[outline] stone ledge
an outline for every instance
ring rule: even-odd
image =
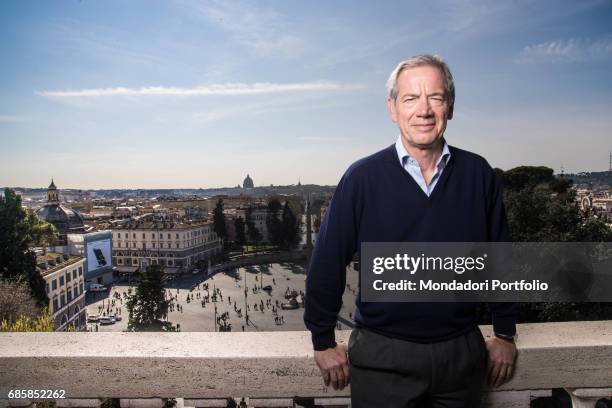
[[[337,391],[323,386],[319,371],[314,362],[309,332],[211,333],[182,332],[178,333],[0,333],[0,395],[7,395],[9,389],[64,389],[68,398],[100,398],[111,397],[127,399],[173,397],[180,396],[186,399],[224,399],[228,396],[244,395],[253,398],[285,398],[293,396],[325,398],[350,396],[350,390]],[[518,325],[518,342],[519,354],[514,379],[497,390],[530,390],[558,388],[612,388],[612,321],[600,321]],[[339,331],[337,335],[338,340],[347,343],[350,331]],[[491,326],[481,326],[484,335],[491,335]]]

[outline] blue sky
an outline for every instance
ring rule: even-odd
[[[543,165],[567,171],[606,170],[612,143],[612,2],[603,0],[567,1],[493,1],[479,0],[411,2],[303,1],[9,1],[0,2],[0,153],[0,185],[33,187],[46,186],[52,176],[60,188],[162,188],[236,186],[249,172],[257,185],[305,183],[335,184],[349,164],[394,142],[399,132],[386,113],[386,78],[399,61],[417,53],[438,53],[448,61],[455,78],[457,93],[454,117],[445,131],[449,144],[482,154],[492,166],[508,169],[520,165]]]

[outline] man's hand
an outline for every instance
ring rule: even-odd
[[[314,354],[315,361],[320,370],[324,380],[325,386],[329,386],[331,384],[334,390],[342,389],[349,384],[350,377],[349,372],[347,354],[347,347],[342,344],[337,344],[336,348],[329,348],[323,351],[315,351]]]
[[[501,339],[494,336],[486,339],[486,345],[488,357],[487,362],[487,377],[489,386],[496,388],[500,386],[511,379],[513,372],[514,365],[517,354],[517,350],[516,345],[512,342]]]

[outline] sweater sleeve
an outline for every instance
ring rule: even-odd
[[[488,208],[488,219],[489,241],[494,242],[510,242],[507,219],[503,199],[503,195],[501,182],[498,176],[491,170],[491,178]],[[494,333],[513,337],[516,333],[516,323],[518,318],[519,304],[511,302],[493,302],[488,304],[491,310]]]
[[[311,333],[314,350],[320,351],[337,346],[334,332],[338,314],[342,304],[342,296],[346,282],[346,267],[353,257],[356,250],[357,233],[354,198],[355,192],[349,170],[341,179],[333,195],[319,230],[311,258],[306,281],[306,294],[304,318],[305,325]]]

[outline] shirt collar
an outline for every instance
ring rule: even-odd
[[[401,135],[400,135],[397,140],[395,144],[396,151],[401,165],[404,167],[405,162],[410,159],[412,159],[416,162],[410,155],[405,148],[402,142]],[[444,141],[442,153],[438,159],[436,163],[436,168],[443,167],[447,164],[451,154],[447,143]]]

